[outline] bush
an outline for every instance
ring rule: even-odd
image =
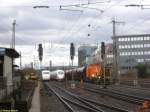
[[[138,76],[142,78],[147,78],[149,75],[148,70],[148,66],[145,64],[139,64],[138,66],[137,64],[137,68],[136,66],[137,70]]]

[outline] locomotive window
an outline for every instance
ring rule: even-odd
[[[64,74],[64,72],[58,72],[58,74]]]
[[[42,72],[45,74],[49,74],[49,72]]]

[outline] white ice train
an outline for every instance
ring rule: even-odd
[[[65,78],[65,72],[62,70],[58,70],[50,72],[50,79],[54,80],[61,81]]]
[[[50,71],[48,70],[43,70],[42,73],[42,80],[50,80]]]

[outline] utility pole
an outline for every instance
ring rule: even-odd
[[[35,70],[36,66],[36,62],[35,55],[33,55],[33,67]]]
[[[52,68],[52,60],[50,60],[49,67],[50,72]]]
[[[12,48],[15,49],[15,30],[16,24],[16,20],[14,20],[12,24]]]
[[[115,81],[119,81],[120,84],[120,71],[118,71],[119,69],[119,64],[118,66],[119,63],[118,62],[119,58],[117,44],[116,31],[116,24],[123,24],[126,22],[117,21],[114,19],[112,20],[113,28],[113,52],[114,56],[113,60],[114,58],[113,63],[114,77],[113,77]]]
[[[15,49],[15,30],[16,24],[16,20],[14,20],[12,24],[12,44],[11,48],[14,49]],[[13,77],[15,73],[14,68],[14,58],[12,58],[12,75]]]
[[[72,62],[72,69],[73,67],[73,62],[75,54],[75,48],[74,43],[70,43],[70,58]],[[74,88],[75,88],[74,77],[73,71],[72,73],[72,82],[71,87]]]
[[[106,87],[106,79],[105,74],[106,76],[105,71],[105,65],[106,61],[105,63],[106,59],[105,60],[106,56],[106,52],[105,49],[106,51],[105,44],[104,42],[101,42],[101,56],[102,62],[103,74],[104,88]]]
[[[20,71],[22,68],[22,55],[20,51]]]

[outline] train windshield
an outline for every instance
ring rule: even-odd
[[[65,73],[61,71],[60,71],[57,73],[63,75]]]
[[[43,74],[49,74],[49,72],[43,72]]]

